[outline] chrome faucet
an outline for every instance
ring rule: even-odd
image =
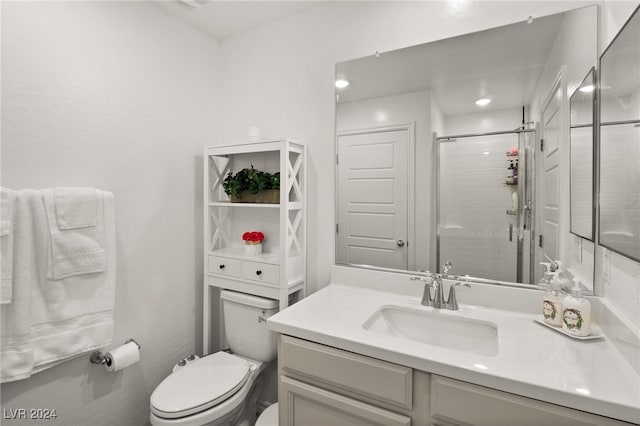
[[[450,262],[446,261],[442,268],[444,274],[435,273],[431,273],[427,271],[418,271],[428,274],[427,276],[413,276],[409,278],[412,280],[418,280],[425,283],[423,295],[420,303],[424,306],[432,307],[438,309],[458,310],[459,309],[456,296],[455,287],[460,286],[470,287],[469,283],[463,283],[459,282],[450,286],[448,297],[446,302],[444,301],[443,276],[447,276],[452,266]],[[434,297],[431,296],[431,288],[434,288]]]
[[[446,304],[446,308],[450,310],[458,310],[459,308],[457,301],[455,287],[460,286],[470,287],[470,284],[466,283],[459,282],[454,284],[450,286],[448,298]]]

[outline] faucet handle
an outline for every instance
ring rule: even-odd
[[[466,283],[459,282],[454,284],[450,286],[448,298],[446,304],[447,309],[452,310],[458,310],[459,308],[457,301],[455,287],[460,286],[471,287],[470,284]]]
[[[452,264],[450,261],[446,261],[442,266],[442,270],[444,275],[448,275],[448,273],[451,269],[452,268]]]
[[[410,280],[416,281],[421,281],[428,285],[430,285],[433,283],[434,279],[432,276],[412,276],[411,275]]]

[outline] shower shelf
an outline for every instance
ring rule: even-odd
[[[507,182],[503,183],[508,186],[517,186],[518,184],[517,182],[511,183]]]
[[[514,216],[518,214],[518,211],[516,210],[506,210],[506,214],[509,215],[514,215]]]

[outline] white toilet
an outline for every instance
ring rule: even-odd
[[[226,425],[252,426],[256,419],[256,402],[263,385],[260,374],[269,362],[275,358],[277,349],[275,335],[266,326],[266,319],[278,311],[278,301],[230,291],[222,290],[223,307],[227,340],[233,354],[218,352],[192,362],[171,374],[160,383],[151,395],[150,402],[151,411],[150,418],[151,425],[180,426]]]

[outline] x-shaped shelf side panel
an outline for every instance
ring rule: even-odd
[[[291,252],[294,245],[297,253],[302,253],[302,250],[300,240],[298,236],[298,230],[299,230],[303,215],[302,210],[296,210],[295,215],[293,221],[290,220],[290,217],[287,217],[287,248],[288,252]]]
[[[209,212],[211,236],[210,245],[210,250],[214,250],[223,248],[230,247],[231,243],[230,231],[230,225],[231,217],[230,219],[231,208],[227,207],[218,207],[214,208],[210,208],[210,214]]]
[[[289,160],[287,163],[288,183],[287,194],[291,194],[292,189],[293,191],[293,196],[292,201],[302,201],[303,197],[299,179],[302,162],[302,154],[297,154],[295,160],[293,164]]]
[[[231,164],[230,158],[209,156],[210,184],[209,196],[211,201],[218,201],[219,197],[215,194],[221,194],[223,191],[222,186],[225,176],[230,172]]]

